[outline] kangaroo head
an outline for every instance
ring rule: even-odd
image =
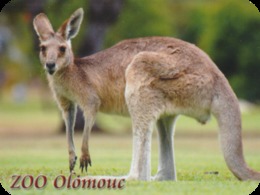
[[[70,40],[76,36],[79,30],[83,17],[83,10],[84,9],[80,8],[73,13],[70,18],[65,21],[58,30],[57,32],[54,32],[53,28],[51,24],[46,15],[42,13],[36,16],[33,22],[34,28],[39,38],[40,42],[40,60],[43,65],[45,70],[51,75],[72,63],[73,63],[73,54]]]

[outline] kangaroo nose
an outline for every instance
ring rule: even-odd
[[[55,63],[46,63],[46,67],[49,69],[53,69],[55,67]]]
[[[46,63],[47,72],[51,75],[54,74],[55,70],[55,63]]]

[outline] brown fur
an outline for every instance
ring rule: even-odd
[[[43,14],[38,15],[34,21],[34,27],[40,39],[43,50],[40,54],[40,58],[45,69],[49,72],[48,76],[49,84],[62,111],[66,126],[69,150],[70,171],[74,169],[76,158],[73,140],[73,132],[75,116],[76,103],[83,109],[85,118],[85,126],[83,135],[82,152],[80,163],[82,169],[91,165],[88,142],[90,131],[98,111],[115,114],[130,115],[133,123],[133,155],[131,169],[127,179],[151,180],[150,165],[150,156],[152,125],[156,120],[160,139],[160,155],[158,172],[154,179],[161,180],[176,179],[176,175],[172,145],[174,124],[178,115],[186,115],[194,118],[202,123],[206,123],[212,113],[217,118],[220,128],[220,134],[221,144],[227,165],[237,178],[243,180],[251,179],[260,180],[260,173],[248,168],[243,157],[241,137],[241,121],[237,98],[230,87],[227,80],[208,56],[194,45],[177,39],[165,37],[153,37],[125,40],[108,49],[87,57],[75,60],[70,44],[70,39],[77,35],[83,15],[83,10],[79,9],[65,22],[55,34],[47,17]],[[60,47],[66,47],[65,51]]]

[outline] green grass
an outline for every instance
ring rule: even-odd
[[[33,137],[23,137],[19,139],[10,138],[1,139],[0,148],[1,146],[0,159],[1,166],[0,168],[1,182],[4,188],[12,194],[55,194],[60,191],[63,194],[68,194],[75,191],[78,194],[92,193],[90,194],[113,194],[117,193],[124,194],[159,194],[167,194],[171,193],[176,194],[249,194],[256,189],[258,182],[240,182],[230,173],[226,166],[219,150],[217,139],[213,138],[206,139],[202,138],[176,138],[176,161],[178,182],[127,182],[125,188],[121,190],[69,189],[56,190],[53,185],[53,182],[56,177],[61,174],[67,177],[69,176],[68,167],[66,145],[66,141],[65,136],[61,135],[57,136]],[[101,136],[93,135],[91,141],[91,151],[93,166],[89,168],[88,175],[123,175],[127,174],[130,166],[131,158],[131,137],[125,136]],[[10,178],[14,175],[33,175],[35,178],[41,174],[45,175],[48,179],[47,187],[41,190],[33,188],[26,190],[11,190],[12,178]],[[258,148],[260,147],[259,139],[250,140],[250,139],[244,140],[247,159],[251,167],[260,169],[260,156]],[[157,141],[154,137],[153,141],[152,164],[152,173],[156,174],[158,156]],[[78,154],[80,151],[81,136],[77,135],[75,139]],[[208,175],[204,173],[210,171],[218,171],[219,175]],[[85,173],[81,174],[77,164],[75,171],[79,174],[85,177]]]
[[[180,117],[176,127],[175,144],[175,157],[178,181],[176,182],[147,182],[131,181],[127,182],[125,188],[121,190],[95,189],[55,189],[53,185],[54,179],[61,174],[67,177],[69,175],[68,166],[68,162],[67,147],[65,135],[60,135],[56,133],[60,120],[60,114],[53,102],[48,109],[42,109],[43,107],[37,98],[19,105],[13,104],[10,100],[4,99],[0,104],[0,180],[3,187],[12,194],[96,194],[124,194],[128,195],[149,194],[149,195],[158,194],[235,194],[239,195],[252,193],[258,185],[258,182],[241,182],[236,179],[227,168],[220,150],[217,137],[217,127],[214,118],[208,125],[202,126],[195,121],[185,117]],[[93,166],[88,169],[88,175],[126,175],[130,167],[132,148],[132,141],[131,134],[122,134],[121,132],[129,132],[130,124],[129,119],[124,119],[116,117],[109,117],[101,114],[98,118],[98,121],[101,126],[106,127],[108,131],[117,133],[106,135],[92,135],[90,142],[92,161]],[[260,131],[258,130],[260,126],[260,113],[258,109],[243,115],[244,149],[246,160],[250,167],[260,171]],[[14,174],[23,175],[33,175],[35,178],[41,174],[46,176],[48,180],[47,186],[40,190],[35,188],[15,190],[11,190],[12,178]],[[153,138],[152,153],[152,174],[156,174],[158,163],[158,153],[156,131]],[[75,143],[78,156],[80,156],[80,148],[82,138],[80,134],[76,134],[75,139]],[[87,173],[81,174],[78,163],[75,170],[78,175],[85,176]],[[218,175],[204,173],[213,171],[218,171]]]

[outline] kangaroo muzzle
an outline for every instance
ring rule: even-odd
[[[46,63],[46,69],[49,74],[52,75],[54,74],[56,68],[56,64],[54,63]]]

